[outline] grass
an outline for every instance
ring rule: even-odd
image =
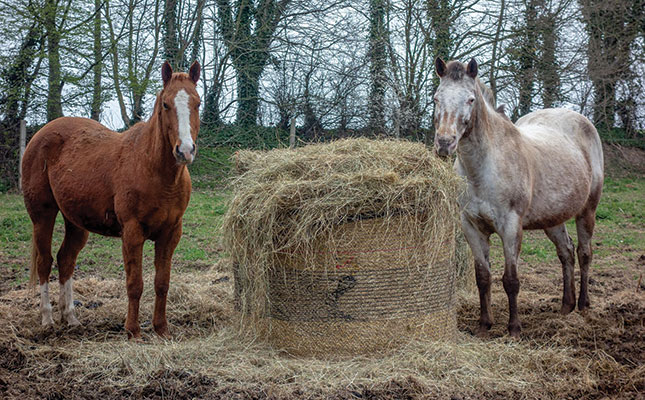
[[[175,268],[198,268],[215,263],[220,257],[219,230],[229,194],[224,190],[193,191],[189,206],[184,216],[183,235],[173,258]],[[9,268],[15,271],[15,286],[27,281],[32,225],[20,195],[3,193],[0,197],[0,250],[0,268]],[[107,237],[91,233],[88,242],[77,258],[77,268],[81,271],[105,277],[113,277],[123,275],[123,263],[120,239]],[[52,250],[54,255],[64,239],[64,225],[62,215],[59,213],[56,221],[52,243]],[[154,245],[148,240],[144,246],[144,268],[153,269]]]

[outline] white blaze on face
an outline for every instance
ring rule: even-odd
[[[48,282],[45,283],[40,286],[41,304],[42,326],[50,325],[54,324],[52,316],[52,308],[50,300],[49,293]]]
[[[180,141],[179,150],[184,156],[188,162],[192,162],[194,155],[190,153],[194,150],[194,143],[191,136],[190,117],[189,96],[185,90],[181,89],[177,93],[174,100],[175,106],[177,113],[179,139]]]

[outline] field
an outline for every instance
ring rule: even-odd
[[[174,257],[167,313],[174,339],[167,341],[156,338],[151,327],[152,302],[153,246],[144,246],[144,291],[141,314],[144,343],[128,343],[123,327],[127,301],[119,240],[93,235],[80,255],[75,276],[76,313],[83,326],[71,330],[59,324],[51,331],[40,327],[38,292],[27,287],[31,225],[19,194],[0,194],[0,398],[113,398],[117,397],[176,398],[305,398],[350,399],[448,398],[463,399],[514,398],[542,399],[587,398],[645,399],[645,155],[644,151],[606,147],[607,175],[593,242],[594,258],[590,274],[591,310],[583,315],[576,311],[566,316],[558,315],[562,291],[561,268],[553,246],[542,232],[526,232],[521,253],[519,309],[523,329],[521,342],[510,340],[506,334],[507,304],[501,281],[503,261],[499,239],[493,240],[493,311],[496,322],[487,339],[473,337],[479,313],[478,297],[472,287],[459,291],[458,337],[454,343],[413,342],[405,348],[357,358],[332,360],[298,359],[276,351],[250,338],[238,337],[233,327],[232,274],[221,246],[218,229],[230,195],[228,191],[208,184],[205,163],[198,167],[197,186],[184,219],[184,234]],[[61,244],[63,229],[61,217],[55,228],[54,249]],[[51,285],[55,320],[57,315],[58,284]],[[575,225],[567,224],[575,242]],[[57,280],[57,269],[52,270],[52,282]]]

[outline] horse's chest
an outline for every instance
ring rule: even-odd
[[[495,231],[495,229],[498,224],[500,213],[495,201],[487,196],[483,196],[479,195],[475,188],[470,185],[468,189],[459,200],[459,204],[464,215],[472,222],[479,226],[482,231]]]

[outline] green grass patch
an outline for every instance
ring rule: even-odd
[[[183,235],[173,257],[173,265],[177,265],[181,268],[188,268],[196,263],[201,264],[211,264],[219,260],[221,249],[219,243],[219,229],[222,217],[226,210],[226,202],[229,194],[216,191],[194,191],[191,196],[191,200],[183,220]],[[17,276],[15,284],[19,284],[27,280],[30,260],[32,225],[20,194],[0,194],[0,268],[10,268],[23,271]],[[120,238],[113,238],[91,233],[87,243],[79,255],[77,265],[80,270],[104,277],[117,276],[123,274],[123,263]],[[64,237],[64,222],[60,212],[55,224],[52,242],[52,255],[55,257]],[[154,243],[147,241],[143,249],[144,268],[153,270],[154,250]]]
[[[231,169],[231,158],[235,150],[229,147],[219,147],[205,143],[200,143],[198,153],[194,163],[189,166],[193,188],[201,190],[220,188],[225,186]]]

